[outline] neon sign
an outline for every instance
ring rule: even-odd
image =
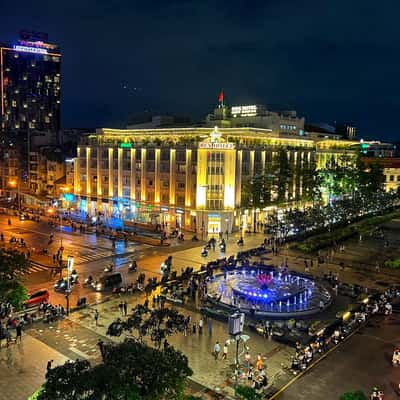
[[[199,143],[199,148],[202,149],[211,149],[226,150],[230,150],[235,148],[235,144],[233,143],[228,143],[202,142],[203,143]]]
[[[41,48],[24,46],[20,45],[14,45],[13,48],[16,51],[33,53],[40,54],[48,54],[48,51],[45,49]]]

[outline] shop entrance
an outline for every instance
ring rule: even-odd
[[[221,230],[221,219],[220,215],[210,214],[208,216],[208,233],[218,234]]]

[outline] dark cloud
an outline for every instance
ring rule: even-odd
[[[214,107],[219,89],[223,86],[229,103],[259,102],[270,106],[296,109],[310,120],[317,121],[352,120],[363,134],[385,138],[395,138],[397,128],[392,121],[399,108],[398,94],[400,89],[398,74],[400,67],[399,37],[400,29],[397,19],[400,3],[390,0],[378,4],[371,0],[219,0],[145,0],[72,0],[65,2],[20,0],[15,6],[0,4],[0,39],[14,40],[19,29],[26,28],[47,31],[53,41],[59,43],[63,50],[63,122],[65,126],[85,126],[123,125],[129,114],[147,109],[192,113],[198,118]],[[133,88],[138,87],[140,91],[124,89],[124,85]]]

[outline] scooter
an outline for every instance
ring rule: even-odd
[[[137,270],[137,264],[135,260],[131,262],[128,266],[128,272],[136,272]]]
[[[84,286],[87,287],[91,287],[93,283],[93,281],[94,281],[92,276],[90,275],[85,279],[84,284]]]
[[[115,265],[111,264],[109,266],[104,268],[104,272],[107,273],[113,272],[114,270],[114,266]]]

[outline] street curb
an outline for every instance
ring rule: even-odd
[[[290,380],[275,393],[271,396],[266,399],[269,400],[273,400],[275,399],[281,394],[290,386],[296,381],[311,370],[315,366],[320,362],[326,358],[326,357],[340,346],[346,342],[355,334],[362,328],[366,326],[366,322],[358,327],[351,333],[340,342],[330,349],[319,358],[312,363],[308,368],[297,375]]]

